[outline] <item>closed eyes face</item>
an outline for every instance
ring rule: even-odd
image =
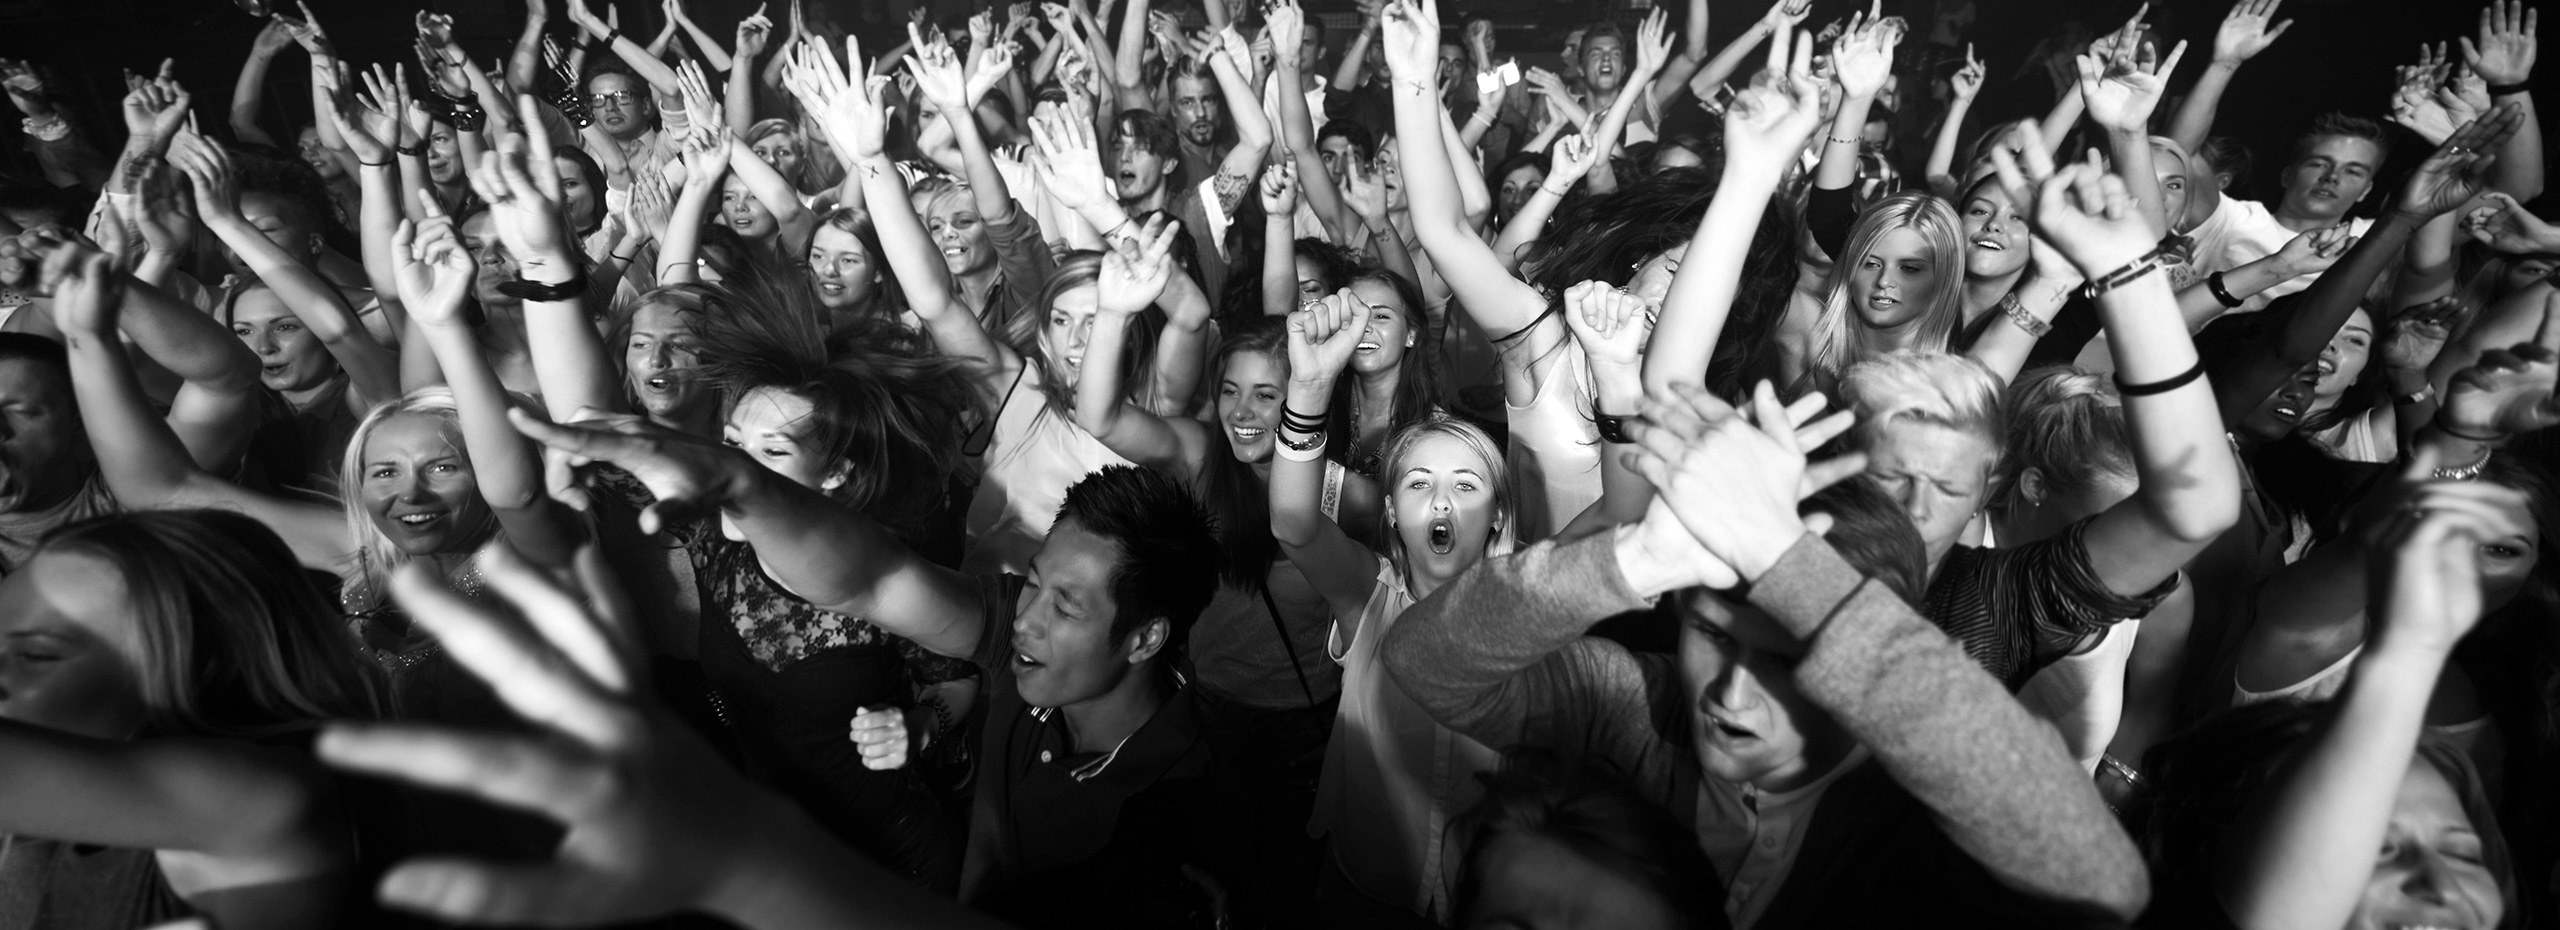
[[[243,293],[233,304],[232,332],[259,357],[261,382],[269,389],[285,393],[317,388],[336,375],[339,367],[320,339],[309,331],[272,290],[260,288]]]
[[[1351,369],[1362,374],[1382,372],[1400,365],[1413,341],[1413,333],[1404,311],[1404,301],[1393,287],[1373,279],[1365,279],[1352,284],[1352,293],[1366,307],[1367,327],[1351,361]]]
[[[1975,194],[1964,203],[1960,218],[1966,244],[1966,274],[1980,278],[1995,278],[2024,268],[2031,256],[2031,241],[2028,223],[2004,190],[1995,184],[1979,185]]]
[[[804,487],[825,492],[842,484],[848,472],[841,461],[828,461],[823,452],[808,445],[806,438],[815,407],[808,399],[781,389],[762,387],[746,390],[731,408],[723,426],[723,443],[746,451],[756,462]]]
[[[1647,258],[1636,266],[1628,286],[1631,293],[1645,302],[1648,309],[1658,312],[1667,297],[1668,291],[1682,267],[1687,244],[1683,243],[1669,250]]]
[[[872,295],[880,275],[860,237],[831,225],[821,225],[812,236],[808,263],[820,303],[832,311],[860,305]]]
[[[2369,361],[2374,329],[2371,316],[2360,308],[2352,311],[2346,324],[2332,337],[2315,363],[2319,378],[2315,391],[2315,409],[2323,409],[2336,403],[2364,372]]]
[[[1968,521],[1982,508],[1997,455],[1991,445],[1978,437],[1946,426],[1905,417],[1886,423],[1868,443],[1869,464],[1865,477],[1902,505],[1925,542],[1932,566],[1957,543]]]
[[[1887,231],[1876,239],[1872,248],[1860,258],[1849,280],[1851,307],[1863,324],[1873,329],[1894,330],[1916,322],[1926,310],[1925,300],[1934,290],[1939,269],[1923,235],[1914,229],[1906,227]]]
[[[377,528],[407,555],[418,556],[469,551],[495,530],[494,517],[477,489],[476,479],[457,428],[439,417],[418,413],[404,413],[384,419],[364,439],[359,499]]]
[[[2504,895],[2488,862],[2486,842],[2470,818],[2451,782],[2431,763],[2422,757],[2413,759],[2395,797],[2384,841],[2348,926],[2352,930],[2405,930],[2416,927],[2483,930],[2497,926],[2505,915]]]
[[[1330,292],[1324,285],[1321,269],[1314,260],[1302,255],[1294,257],[1293,261],[1296,271],[1299,300],[1302,304],[1307,301],[1320,299]]]
[[[84,552],[43,552],[0,581],[0,718],[99,739],[127,739],[143,724],[146,710],[132,660],[116,645],[137,638],[125,580],[109,562]]]
[[[465,250],[473,256],[477,268],[473,298],[485,305],[513,305],[521,302],[498,290],[496,286],[515,279],[516,265],[495,232],[491,215],[485,210],[465,220],[457,231],[457,237]]]
[[[318,254],[320,245],[318,237],[289,198],[266,191],[246,191],[239,196],[241,215],[274,245],[299,258],[305,258]]]

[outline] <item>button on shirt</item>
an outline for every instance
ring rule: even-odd
[[[1785,884],[1824,791],[1842,776],[1868,761],[1868,750],[1860,745],[1826,774],[1808,784],[1786,792],[1765,792],[1747,783],[1729,783],[1713,777],[1702,778],[1698,794],[1697,831],[1702,846],[1718,872],[1727,882],[1726,912],[1737,930],[1746,930],[1760,918]]]

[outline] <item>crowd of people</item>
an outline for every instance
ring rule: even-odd
[[[51,62],[0,61],[23,141],[0,186],[0,930],[446,926],[1825,928],[1867,926],[2527,929],[2560,917],[2560,563],[2540,559],[2560,520],[2560,231],[2530,207],[2545,189],[2534,10],[2490,0],[2474,31],[2426,48],[2372,111],[2307,117],[2288,151],[2251,152],[2216,124],[2221,96],[2291,26],[2278,0],[2237,0],[2205,46],[2165,42],[2142,14],[2047,44],[2052,109],[2000,119],[1971,109],[1995,68],[1968,43],[1974,0],[1862,6],[1824,25],[1808,0],[1777,0],[1732,43],[1710,47],[1707,0],[1590,23],[1553,49],[1503,50],[1496,24],[1432,0],[1019,2],[877,36],[799,0],[708,29],[678,0],[653,14],[533,0],[504,55],[473,58],[446,15],[419,11],[412,58],[348,61],[310,6],[268,12],[223,112],[165,62],[128,72],[120,112],[83,112]]]

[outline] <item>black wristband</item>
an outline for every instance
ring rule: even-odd
[[[2122,397],[2134,397],[2158,395],[2180,388],[2203,377],[2205,373],[2204,363],[2200,358],[2189,370],[2163,380],[2146,384],[2133,384],[2125,382],[2120,373],[2114,378],[2119,392]]]
[[[2206,277],[2206,283],[2212,297],[2224,308],[2240,308],[2245,301],[2233,295],[2227,290],[2223,280],[2224,272],[2216,272]]]
[[[424,142],[408,146],[399,146],[395,145],[394,150],[397,154],[405,156],[422,156],[427,148]]]
[[[2491,85],[2487,88],[2491,97],[2514,95],[2528,93],[2530,89],[2528,83],[2518,82],[2520,83]]]
[[[585,274],[580,273],[559,284],[547,284],[521,279],[499,283],[496,289],[501,293],[527,302],[557,302],[580,296],[588,291],[591,282]]]
[[[2430,424],[2438,431],[2456,439],[2477,443],[2490,444],[2502,441],[2507,437],[2501,436],[2480,436],[2464,433],[2447,426],[2439,419]]]
[[[1622,416],[1603,414],[1595,412],[1594,420],[1599,438],[1605,443],[1625,445],[1636,442],[1625,431],[1625,426],[1631,421],[1640,421],[1640,417],[1633,415]]]

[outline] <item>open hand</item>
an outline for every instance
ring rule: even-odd
[[[1098,279],[1097,311],[1099,315],[1117,317],[1111,325],[1125,325],[1125,319],[1143,311],[1159,299],[1172,274],[1171,248],[1180,224],[1160,213],[1148,220],[1136,236],[1123,237],[1106,250]]]
[[[465,303],[477,278],[476,261],[455,236],[452,220],[435,201],[431,191],[421,190],[418,195],[421,211],[419,220],[403,220],[394,233],[391,251],[397,292],[412,319],[427,326],[466,326]]]
[[[2442,350],[2462,309],[2460,297],[2449,296],[2405,309],[2388,321],[2376,355],[2385,370],[2424,374]]]
[[[2510,104],[2457,129],[2438,149],[2411,174],[2391,206],[2395,211],[2422,221],[2459,207],[2486,187],[2488,171],[2497,158],[2494,150],[2517,132],[2524,121],[2521,107]]]
[[[2560,383],[2560,293],[2546,295],[2543,318],[2533,341],[2483,353],[2474,365],[2453,375],[2436,421],[2458,437],[2512,436],[2560,424],[2560,400],[2553,396],[2555,383]]]
[[[1810,72],[1813,44],[1809,35],[1780,33],[1772,36],[1766,67],[1735,96],[1725,111],[1726,172],[1750,171],[1774,179],[1796,160],[1810,136],[1823,120],[1823,82]]]
[[[2216,33],[2213,60],[2218,63],[2236,65],[2256,56],[2274,43],[2293,23],[2289,19],[2269,24],[2283,0],[2238,0],[2226,15]]]
[[[2513,254],[2560,252],[2560,229],[2548,224],[2504,193],[2492,191],[2480,195],[2486,205],[2475,209],[2463,219],[2463,226],[2472,238],[2502,252]]]
[[[2491,85],[2522,84],[2529,78],[2537,53],[2538,11],[2525,8],[2522,0],[2491,0],[2480,14],[2478,39],[2460,38],[2459,43],[2465,62]]]

